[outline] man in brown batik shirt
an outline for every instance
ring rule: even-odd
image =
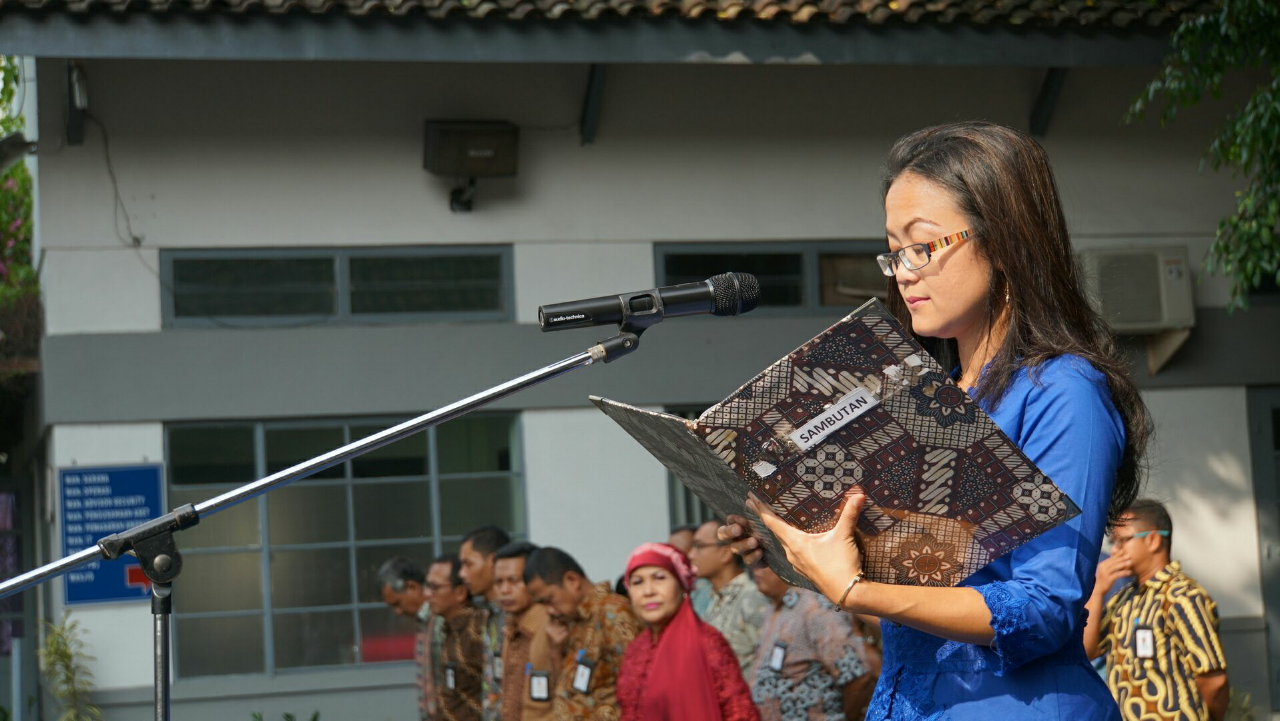
[[[493,580],[497,601],[503,608],[506,621],[504,632],[502,661],[503,667],[500,718],[504,721],[552,720],[551,679],[554,672],[546,630],[548,615],[545,606],[533,603],[523,578],[527,557],[537,549],[535,545],[525,542],[513,542],[495,551]]]
[[[459,576],[461,564],[456,555],[440,557],[431,565],[427,575],[427,585],[431,593],[430,602],[432,610],[444,624],[443,660],[442,681],[438,689],[440,718],[450,721],[480,721],[482,714],[481,706],[482,672],[484,648],[480,618],[471,603],[468,589]]]
[[[558,548],[543,547],[532,553],[526,562],[523,577],[534,602],[546,607],[549,618],[546,632],[556,673],[550,681],[553,714],[559,720],[616,721],[619,717],[616,690],[618,670],[627,646],[641,630],[641,624],[635,615],[629,600],[612,592],[610,583],[592,584],[574,559]]]

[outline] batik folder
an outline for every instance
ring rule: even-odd
[[[812,584],[791,567],[776,539],[743,505],[748,491],[770,504],[776,513],[796,528],[815,534],[832,528],[850,487],[860,486],[868,499],[857,525],[867,579],[900,585],[953,586],[998,557],[1080,514],[1077,505],[1037,468],[876,300],[871,301],[778,361],[693,421],[593,396],[592,400],[721,517],[733,514],[747,517],[764,546],[768,563],[787,582],[812,589]]]

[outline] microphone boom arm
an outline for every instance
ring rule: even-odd
[[[202,519],[335,465],[403,439],[427,428],[456,418],[534,385],[598,362],[612,362],[638,349],[639,335],[647,326],[634,328],[624,324],[615,336],[600,341],[582,352],[346,445],[196,504],[187,504],[159,517],[99,540],[97,544],[40,567],[0,582],[0,598],[11,596],[88,563],[100,560],[113,560],[127,553],[137,557],[144,574],[151,583],[154,638],[155,717],[158,721],[170,720],[169,671],[169,622],[172,605],[172,583],[181,571],[182,561],[175,539],[175,533],[198,524]]]

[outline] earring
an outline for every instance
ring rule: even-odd
[[[1009,304],[1010,300],[1010,292],[1008,286],[1006,286],[1005,298],[1004,299],[1006,303],[1006,305]]]

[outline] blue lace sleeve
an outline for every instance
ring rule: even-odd
[[[1043,636],[1035,631],[1035,627],[1027,613],[1028,597],[1015,594],[1006,583],[998,582],[975,587],[981,594],[991,614],[991,626],[995,634],[991,647],[999,659],[995,674],[1000,676],[1045,653]]]

